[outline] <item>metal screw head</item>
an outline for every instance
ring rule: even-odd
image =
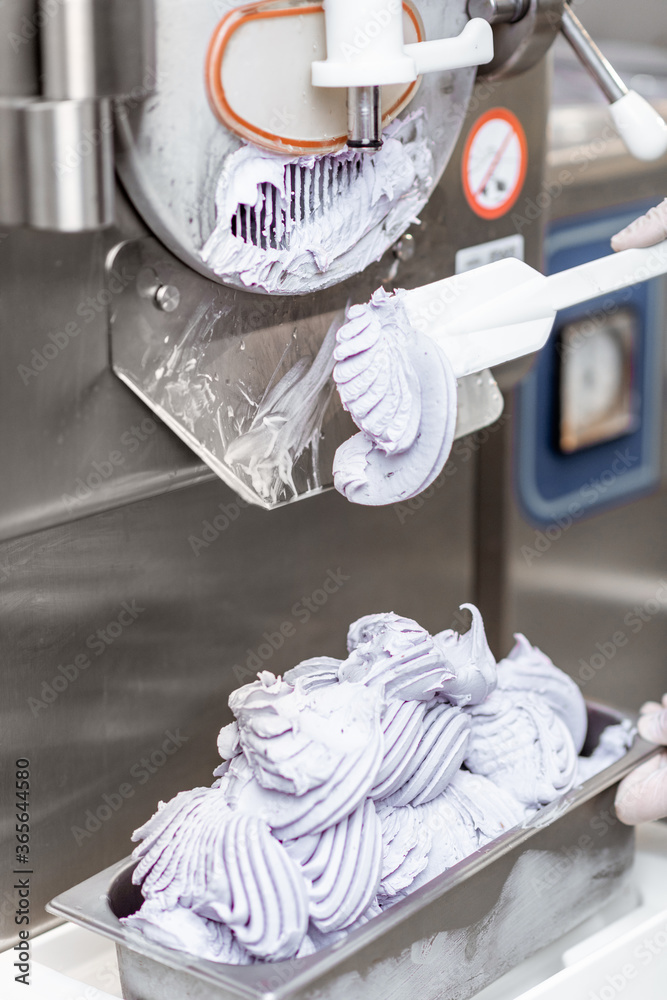
[[[159,286],[154,295],[154,302],[157,308],[165,312],[170,313],[176,310],[180,303],[180,293],[177,287],[173,285],[168,284]]]
[[[393,245],[393,252],[396,258],[402,262],[406,262],[412,259],[416,251],[415,237],[411,234],[406,234]]]

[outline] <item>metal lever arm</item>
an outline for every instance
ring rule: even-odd
[[[611,113],[618,132],[631,153],[637,158],[643,160],[655,160],[667,153],[667,125],[651,104],[634,91],[629,90],[613,67],[605,57],[567,3],[565,3],[561,25],[561,31],[585,67],[598,84],[609,101]]]

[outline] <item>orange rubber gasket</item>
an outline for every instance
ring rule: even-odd
[[[297,152],[333,152],[345,147],[348,136],[343,135],[323,141],[311,140],[293,141],[274,133],[268,132],[252,125],[233,110],[227,101],[222,82],[222,63],[225,49],[234,32],[243,25],[251,21],[277,17],[298,16],[305,14],[322,14],[322,3],[298,5],[293,7],[274,9],[263,9],[276,0],[260,0],[228,12],[216,26],[208,46],[205,62],[205,83],[210,105],[217,119],[229,129],[265,148]],[[411,100],[420,82],[419,77],[408,86],[403,94],[382,117],[383,127],[391,121]],[[419,16],[408,0],[403,0],[403,9],[413,23],[418,41],[423,41],[423,30]]]
[[[477,119],[470,131],[465,144],[461,163],[462,179],[464,194],[469,205],[478,216],[486,220],[495,220],[506,214],[515,204],[523,188],[526,179],[529,153],[527,140],[523,126],[517,116],[507,108],[497,107],[487,111]],[[521,157],[520,171],[514,189],[509,197],[499,205],[492,209],[485,208],[478,202],[476,193],[471,189],[468,174],[468,163],[472,145],[481,128],[488,122],[497,119],[504,120],[510,125],[519,142]]]

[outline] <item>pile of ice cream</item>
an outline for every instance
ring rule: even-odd
[[[179,793],[133,835],[137,865],[132,876],[146,900],[123,924],[153,941],[216,962],[240,964],[305,956],[334,942],[496,838],[528,820],[537,811],[622,755],[631,737],[622,727],[612,727],[592,757],[579,757],[587,731],[587,710],[578,686],[520,634],[510,655],[497,664],[488,646],[480,613],[466,604],[472,615],[471,629],[463,635],[449,629],[432,636],[414,621],[391,613],[365,616],[349,627],[347,660],[321,656],[302,662],[280,678],[268,672],[230,694],[229,704],[236,720],[222,729],[217,744],[223,763],[215,770],[215,784]]]

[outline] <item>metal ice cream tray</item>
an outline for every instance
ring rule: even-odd
[[[126,859],[55,898],[48,910],[116,941],[123,993],[126,1000],[400,1000],[413,995],[422,1000],[466,1000],[536,951],[589,917],[626,884],[634,855],[634,831],[616,819],[613,806],[617,782],[638,764],[657,752],[657,748],[638,739],[622,759],[541,811],[524,826],[509,831],[349,935],[342,941],[306,958],[244,966],[220,965],[165,948],[126,932],[118,918],[135,911],[142,904],[141,890],[130,881],[135,862]],[[585,754],[595,747],[604,727],[634,717],[595,703],[588,703],[589,727]]]

